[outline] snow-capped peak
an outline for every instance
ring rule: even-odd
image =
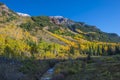
[[[16,13],[20,16],[26,17],[30,17],[30,15],[28,14],[18,12]]]
[[[50,18],[65,18],[62,16],[50,16]]]

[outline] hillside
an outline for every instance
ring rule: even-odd
[[[27,52],[28,53],[35,56],[39,59],[46,58],[62,58],[60,57],[66,58],[70,56],[74,58],[78,57],[81,55],[85,55],[89,54],[98,56],[99,55],[109,55],[118,54],[120,50],[120,46],[119,41],[120,43],[120,38],[117,34],[113,33],[107,33],[103,32],[95,26],[93,26],[86,24],[82,22],[77,22],[69,19],[62,16],[22,16],[25,15],[29,15],[27,14],[22,14],[24,13],[19,14],[9,9],[6,5],[1,3],[0,6],[0,16],[1,24],[0,22],[1,28],[1,32],[0,36],[4,43],[1,44],[4,46],[1,46],[3,50],[1,54],[5,55],[4,54],[6,48],[7,50],[8,46],[8,43],[4,42],[7,40],[7,42],[9,42],[10,46],[9,47],[11,51],[12,49],[14,53],[16,53],[12,45],[12,44],[11,40],[16,41],[20,41],[21,44],[22,40],[25,44],[25,45],[29,47],[29,48],[28,52],[24,47],[22,52],[21,49],[23,47],[18,47],[18,52],[17,54],[21,55],[23,52],[25,56]],[[9,53],[12,54],[7,57],[12,57],[13,54]],[[2,38],[3,35],[8,37],[6,37]],[[28,36],[29,37],[24,37],[24,36]],[[17,44],[14,46],[18,46]],[[51,57],[49,56],[47,55],[51,55]],[[47,53],[45,54],[42,53]]]
[[[42,28],[48,26],[48,30],[56,34],[66,36],[72,36],[72,37],[76,34],[80,35],[81,36],[86,40],[90,41],[94,41],[109,42],[120,42],[120,38],[117,34],[113,33],[107,33],[103,32],[95,26],[92,26],[82,22],[76,22],[71,20],[67,18],[65,18],[62,16],[38,16],[34,17],[26,16],[22,16],[23,15],[29,15],[27,14],[22,14],[21,12],[21,15],[17,12],[17,13],[11,10],[5,5],[2,3],[1,2],[0,9],[0,17],[1,15],[0,20],[1,24],[0,25],[8,23],[12,23],[18,25],[20,25],[22,28],[31,30],[34,29],[39,28],[37,27]],[[64,30],[66,31],[63,31]]]
[[[117,34],[113,33],[107,33],[103,32],[95,26],[93,26],[80,22],[76,22],[71,20],[67,18],[55,16],[37,16],[39,17],[35,16],[37,17],[31,17],[31,18],[35,23],[37,26],[37,27],[42,28],[48,26],[48,30],[52,32],[53,33],[60,35],[73,37],[76,33],[77,34],[81,36],[86,40],[90,41],[94,41],[109,42],[120,42],[120,38]],[[32,29],[35,29],[35,27],[31,27],[30,27],[32,31]],[[28,26],[26,25],[23,27],[25,28]],[[32,24],[30,25],[32,26]]]
[[[56,28],[60,29],[62,27],[64,30],[64,27],[67,28],[66,32],[63,32],[62,35],[66,34],[66,33],[73,34],[71,33],[73,32],[82,36],[84,37],[84,39],[91,41],[95,41],[110,42],[120,42],[120,38],[117,34],[113,33],[107,33],[103,32],[95,26],[92,26],[82,22],[76,22],[71,20],[67,18],[54,16],[55,17],[50,17],[50,21],[55,24],[60,26]],[[53,31],[58,32],[56,30]],[[70,32],[71,30],[72,32]],[[60,34],[59,32],[58,34]]]
[[[93,80],[93,78],[96,80],[119,80],[120,76],[119,62],[120,58],[120,36],[119,36],[115,33],[108,33],[104,32],[97,28],[97,26],[93,26],[82,22],[77,22],[62,16],[31,16],[28,14],[21,13],[19,12],[15,12],[8,8],[5,4],[1,3],[0,4],[0,80],[81,80]]]

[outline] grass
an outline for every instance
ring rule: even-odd
[[[117,56],[113,56],[95,57],[96,56],[90,58],[92,59],[90,61],[86,61],[85,58],[78,59],[74,60],[67,60],[60,62],[56,60],[35,60],[33,59],[25,60],[19,63],[14,64],[6,63],[0,63],[0,79],[6,80],[6,78],[10,78],[13,80],[15,80],[12,78],[16,78],[16,77],[20,80],[39,80],[42,76],[49,68],[54,66],[55,65],[54,69],[53,80],[119,80],[120,78],[120,55],[115,55]],[[11,76],[6,76],[6,75],[10,75]],[[56,64],[57,63],[59,64]]]
[[[55,71],[54,73],[57,75],[58,74],[63,74],[65,76],[64,80],[119,80],[120,78],[120,60],[119,62],[120,58],[120,55],[116,55],[118,56],[101,57],[92,57],[92,60],[88,63],[84,61],[78,60],[64,62],[57,65],[56,64]]]

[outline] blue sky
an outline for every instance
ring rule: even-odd
[[[79,21],[84,22],[88,24],[97,26],[99,28],[103,31],[106,32],[116,33],[120,35],[120,0],[0,0],[0,2],[6,3],[8,7],[17,12],[20,12],[27,13],[33,16],[43,15],[52,16],[60,15],[71,19],[77,21]]]

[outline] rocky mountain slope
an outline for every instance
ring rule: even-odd
[[[117,34],[113,33],[107,33],[103,32],[95,26],[92,26],[82,22],[76,22],[71,20],[67,18],[65,18],[61,16],[51,16],[53,17],[49,17],[51,22],[54,24],[60,26],[56,28],[60,28],[58,29],[63,28],[67,28],[69,34],[69,30],[72,31],[71,34],[73,32],[82,36],[87,40],[92,41],[96,41],[111,42],[119,42],[120,40],[120,38]],[[56,30],[57,29],[53,30],[56,31]]]
[[[63,35],[70,36],[70,37],[76,34],[81,35],[83,39],[91,41],[95,41],[110,42],[120,42],[120,38],[117,34],[113,33],[107,33],[103,32],[95,26],[92,26],[82,22],[77,22],[69,19],[62,16],[43,16],[27,17],[23,16],[23,14],[19,14],[11,10],[5,5],[1,3],[0,6],[0,23],[2,24],[9,23],[13,23],[13,24],[15,23],[16,25],[20,25],[21,27],[25,29],[26,28],[30,30],[32,30],[38,28],[42,28],[48,26],[48,30],[54,33],[56,33],[60,35]],[[26,14],[24,15],[28,16],[30,15]]]
[[[0,4],[0,23],[10,22],[11,21],[16,19],[17,18],[17,14],[11,10],[5,5],[1,3]]]

